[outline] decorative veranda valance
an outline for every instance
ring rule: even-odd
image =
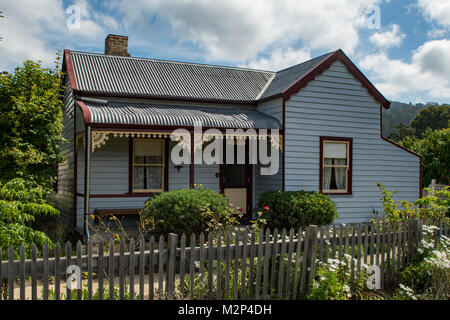
[[[174,141],[180,141],[187,145],[189,142],[190,137],[183,138],[184,133],[179,133],[155,131],[131,131],[97,130],[91,130],[91,149],[92,153],[97,147],[97,149],[106,144],[110,137],[118,137],[147,138],[160,139],[167,138],[171,139],[174,135]],[[225,132],[220,134],[210,133],[203,133],[203,141],[200,141],[201,137],[199,136],[195,136],[195,148],[197,149],[205,142],[215,138],[241,141],[258,139],[263,140],[269,139],[274,147],[279,148],[282,152],[282,142],[283,136],[279,134],[279,139],[272,139],[270,136],[270,131],[267,135],[261,134],[253,134],[247,133],[239,134],[239,133],[228,135]],[[81,139],[83,146],[85,142],[83,137],[85,137],[84,133],[78,133],[76,138],[77,148]]]

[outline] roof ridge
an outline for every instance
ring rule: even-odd
[[[109,55],[98,53],[82,51],[74,50],[70,50],[71,53],[76,53],[88,55],[92,55],[105,57],[109,57],[123,59],[141,60],[150,61],[170,63],[179,64],[190,65],[215,68],[220,68],[238,70],[243,70],[270,74],[275,75],[277,72],[265,70],[233,66],[229,66],[210,64],[205,63],[189,62],[173,60],[158,59],[154,58],[132,57],[128,57]]]
[[[302,62],[291,66],[284,69],[282,69],[276,72],[277,74],[283,72],[287,71],[287,70],[291,69],[300,65],[314,60],[318,60],[319,58],[323,58],[327,56],[329,56],[335,53],[337,51],[331,51],[333,52],[329,52],[320,56],[315,57]]]
[[[255,100],[259,100],[260,98],[264,93],[270,85],[275,78],[277,74],[274,74],[274,75],[269,78],[271,79],[269,79],[261,90],[255,98]]]

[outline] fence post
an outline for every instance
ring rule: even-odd
[[[432,179],[430,186],[432,195],[435,195],[436,189],[436,179]]]
[[[176,252],[177,248],[177,235],[169,232],[168,241],[169,248],[168,253],[168,270],[167,274],[168,278],[167,288],[167,297],[169,300],[173,298],[174,291],[175,269]],[[181,265],[180,263],[180,267],[181,269]]]
[[[418,248],[421,231],[421,227],[420,223],[418,219],[414,219],[410,221],[410,229],[408,241],[408,245],[409,251],[408,249],[409,262],[413,258]]]
[[[308,294],[310,290],[311,285],[315,275],[316,264],[317,252],[317,246],[318,238],[317,240],[318,232],[318,225],[312,225],[307,228],[309,229],[308,236],[308,240],[307,263],[307,283],[306,294]]]

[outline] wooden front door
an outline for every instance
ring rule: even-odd
[[[252,207],[252,165],[248,163],[248,147],[246,144],[245,151],[245,164],[237,164],[237,153],[235,147],[234,158],[234,164],[221,164],[221,191],[229,200],[233,207],[242,209],[245,218],[251,217]],[[226,149],[224,152],[224,159],[226,159]]]

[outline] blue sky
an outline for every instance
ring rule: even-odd
[[[0,10],[6,18],[0,20],[0,70],[12,71],[26,59],[39,60],[46,66],[52,66],[56,51],[66,49],[99,52],[104,52],[104,39],[108,33],[129,35],[129,52],[133,56],[247,67],[276,71],[325,53],[341,48],[389,100],[407,102],[435,102],[444,103],[450,100],[450,0],[302,0],[262,0],[258,1],[226,0],[124,0],[101,1],[73,0],[28,0],[14,1],[0,0]]]

